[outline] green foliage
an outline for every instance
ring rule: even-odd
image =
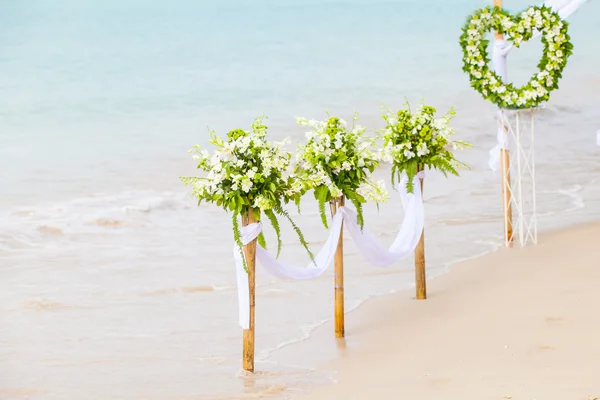
[[[247,268],[247,264],[245,260],[245,256],[243,250],[243,244],[241,240],[241,232],[238,219],[240,215],[235,212],[232,215],[232,221],[234,241],[236,244],[239,250],[245,271],[248,272]]]
[[[470,15],[462,31],[460,42],[463,52],[463,69],[469,76],[472,87],[488,100],[502,108],[509,109],[523,109],[536,107],[541,103],[549,100],[550,91],[558,89],[558,82],[567,63],[567,58],[572,54],[573,46],[567,33],[568,23],[562,20],[559,15],[548,6],[532,6],[515,17],[501,8],[485,7]],[[499,75],[489,66],[490,61],[487,49],[489,41],[484,38],[492,29],[504,34],[518,48],[522,42],[530,40],[537,29],[542,33],[541,39],[544,46],[543,55],[538,65],[539,72],[535,73],[527,84],[517,89],[512,83],[504,83]]]
[[[362,228],[362,206],[368,200],[379,202],[386,201],[388,197],[383,182],[374,183],[369,179],[370,175],[379,164],[377,157],[374,151],[374,139],[369,139],[365,137],[366,128],[355,124],[357,118],[355,114],[352,127],[347,127],[345,121],[337,117],[330,117],[325,121],[307,120],[303,118],[297,118],[299,124],[311,128],[307,135],[308,143],[298,146],[298,165],[296,171],[314,190],[314,195],[319,204],[319,212],[323,223],[327,228],[327,219],[325,215],[325,205],[330,202],[343,196],[351,200],[357,209],[357,213],[361,218],[359,222]]]
[[[467,165],[454,158],[453,150],[471,147],[467,143],[459,141],[452,141],[452,136],[456,133],[450,125],[450,121],[456,113],[452,110],[440,118],[435,118],[436,109],[430,106],[426,106],[421,103],[413,114],[408,103],[405,109],[401,109],[395,115],[389,112],[383,116],[386,125],[383,136],[384,147],[383,152],[383,160],[392,163],[392,169],[391,180],[393,185],[400,181],[402,173],[407,173],[407,192],[412,193],[414,189],[413,181],[418,172],[426,168],[439,170],[445,175],[449,174],[458,175],[458,169]]]
[[[300,231],[282,207],[292,201],[299,207],[301,197],[311,185],[291,172],[291,153],[282,149],[285,142],[270,142],[266,140],[267,130],[263,116],[254,120],[250,131],[235,129],[229,132],[225,141],[210,131],[210,143],[216,147],[216,151],[212,154],[196,145],[190,150],[198,163],[197,168],[205,172],[205,177],[180,177],[181,181],[186,185],[192,186],[194,195],[198,200],[198,206],[203,202],[213,203],[232,213],[232,219],[234,240],[241,250],[241,236],[238,218],[252,212],[258,222],[263,211],[276,231],[278,243],[278,256],[281,249],[280,229],[275,213],[283,216],[291,222],[295,230],[303,240]],[[264,236],[260,235],[258,239],[262,247],[266,247]],[[247,268],[244,257],[244,267]]]
[[[276,233],[277,240],[278,244],[277,249],[277,257],[279,257],[281,251],[282,245],[281,236],[281,232],[279,224],[277,218],[273,212],[272,210],[268,210],[264,212],[266,216],[267,216],[271,223]]]
[[[326,205],[325,201],[318,200],[319,208],[319,212],[321,219],[322,222],[326,229],[328,229],[328,226],[326,213],[325,208],[326,210]]]
[[[258,240],[258,244],[265,249],[267,249],[266,241],[263,232],[261,232],[258,237],[257,240]]]
[[[286,218],[292,226],[298,237],[301,244],[307,252],[313,264],[315,261],[313,253],[310,250],[303,234],[299,227],[297,226],[287,211],[281,207],[277,206],[274,210],[280,215]]]

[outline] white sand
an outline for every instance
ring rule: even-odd
[[[339,359],[323,368],[339,371],[337,384],[320,387],[300,399],[443,399],[586,400],[600,397],[600,225],[590,225],[542,236],[539,245],[520,249],[509,249],[455,266],[450,274],[429,282],[427,301],[414,301],[412,291],[374,300],[355,312],[347,315],[347,341],[362,344],[349,347]]]

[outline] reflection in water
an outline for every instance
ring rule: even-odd
[[[336,343],[338,351],[340,356],[344,356],[346,353],[347,346],[346,343],[346,339],[344,338],[336,338]]]

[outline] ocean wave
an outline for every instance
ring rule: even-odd
[[[274,297],[287,296],[297,294],[299,294],[299,292],[290,290],[280,289],[268,289],[261,293],[260,292],[261,297]]]
[[[136,198],[134,204],[129,204],[122,207],[123,211],[128,213],[135,212],[149,213],[155,211],[164,211],[187,210],[195,207],[194,201],[185,194],[169,193],[163,193],[165,194],[152,195]]]
[[[66,304],[61,303],[45,299],[33,299],[28,301],[23,304],[23,308],[31,310],[44,311],[68,310],[73,309],[88,309],[92,307],[85,306]]]
[[[584,186],[576,184],[569,188],[565,189],[542,191],[538,192],[541,194],[560,195],[566,197],[569,201],[570,206],[566,208],[562,209],[557,209],[542,213],[539,214],[540,217],[545,217],[559,214],[567,212],[571,212],[579,210],[585,208],[586,204],[582,195],[580,194],[583,190]]]
[[[33,236],[20,233],[0,233],[0,251],[11,252],[26,249],[30,249],[36,247],[36,240]]]
[[[475,224],[483,224],[492,222],[496,222],[502,219],[502,217],[500,214],[496,215],[481,215],[459,218],[441,218],[433,222],[431,226],[461,226]]]
[[[579,194],[582,190],[584,186],[578,185],[574,185],[572,188],[563,190],[558,190],[557,193],[569,197],[572,207],[564,211],[573,211],[584,208],[586,205],[583,197]]]
[[[196,293],[203,293],[233,289],[235,286],[224,286],[202,285],[197,286],[191,286],[171,288],[155,290],[149,292],[145,292],[140,295],[145,296],[153,296],[166,295],[176,293],[189,293],[187,294]]]
[[[0,250],[10,251],[43,246],[52,241],[69,239],[72,234],[102,233],[122,229],[143,227],[152,224],[173,220],[173,215],[183,218],[180,214],[197,207],[186,193],[162,192],[124,192],[119,194],[111,195],[98,194],[77,198],[60,203],[15,208],[0,216]]]
[[[185,193],[165,192],[161,193],[151,192],[125,192],[118,194],[111,195],[99,194],[76,198],[65,202],[53,204],[42,204],[32,207],[14,209],[7,214],[14,220],[50,220],[54,218],[60,219],[66,216],[88,217],[100,224],[104,221],[115,220],[109,217],[115,214],[140,213],[145,214],[156,211],[167,211],[191,209],[195,207],[193,200]]]

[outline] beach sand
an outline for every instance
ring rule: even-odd
[[[600,294],[598,287],[600,280],[600,224],[590,224],[540,236],[539,245],[504,250],[456,265],[451,273],[429,282],[427,301],[416,301],[412,290],[376,299],[346,316],[347,342],[354,344],[341,350],[336,360],[325,365],[322,369],[338,371],[336,384],[316,388],[309,394],[293,398],[307,400],[330,399],[439,399],[588,400],[600,397]]]

